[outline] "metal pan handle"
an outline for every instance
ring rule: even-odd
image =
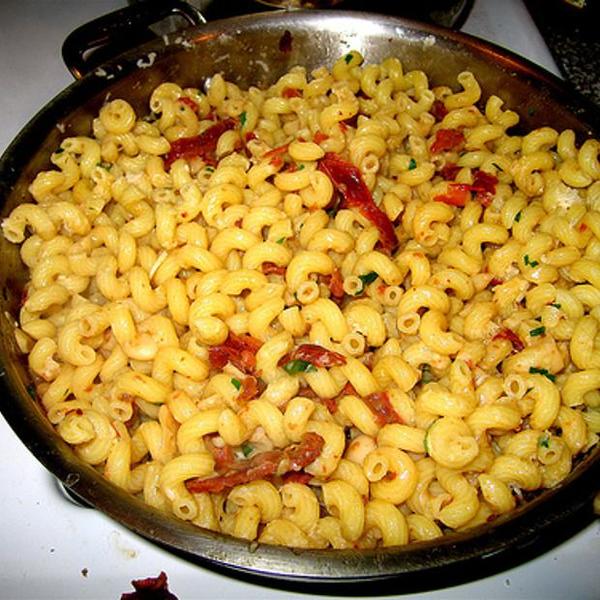
[[[183,17],[191,26],[197,26],[207,22],[199,10],[183,0],[162,0],[158,2],[151,1],[136,3],[98,18],[75,29],[65,40],[62,47],[62,57],[68,69],[76,78],[80,78],[99,65],[116,56],[155,37],[150,27],[173,15]]]

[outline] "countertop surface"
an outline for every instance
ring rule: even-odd
[[[163,550],[127,530],[98,511],[78,507],[65,499],[53,478],[37,461],[0,416],[0,483],[0,523],[3,541],[0,551],[0,598],[15,600],[36,599],[118,599],[123,592],[132,591],[130,580],[157,575],[162,569],[168,574],[170,589],[180,600],[242,598],[247,599],[300,600],[304,595],[241,582],[192,564]],[[78,25],[122,5],[119,0],[2,0],[0,8],[0,153],[40,107],[70,83],[71,79],[60,58],[60,47],[65,36]],[[399,581],[396,598],[431,600],[473,598],[508,598],[578,599],[597,598],[600,587],[600,524],[596,521],[570,540],[521,566],[464,585],[416,595],[404,595]],[[499,20],[489,9],[496,0],[478,0],[463,29],[504,45],[555,72],[556,66],[536,30],[523,37],[515,28],[515,24],[529,18],[521,0],[502,1],[504,16]]]

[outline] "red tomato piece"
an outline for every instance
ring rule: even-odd
[[[430,149],[433,154],[435,154],[446,151],[455,150],[459,148],[464,144],[465,140],[464,134],[459,129],[440,129],[436,132],[435,137]]]
[[[459,207],[464,207],[469,199],[470,198],[469,191],[463,188],[461,184],[450,184],[447,194],[441,194],[434,197],[434,201],[444,203],[448,205]]]
[[[165,168],[169,169],[173,162],[180,158],[190,159],[198,157],[203,159],[205,163],[212,166],[216,166],[217,162],[215,153],[218,140],[221,135],[226,131],[233,129],[236,125],[236,120],[231,118],[216,123],[197,136],[185,138],[181,138],[171,143],[171,147],[169,151],[164,157]]]
[[[282,90],[282,97],[286,98],[301,97],[302,97],[302,93],[300,89],[289,87],[287,87]]]
[[[492,339],[494,340],[499,339],[506,339],[510,341],[514,349],[518,352],[524,350],[525,346],[523,342],[517,334],[508,328],[504,328],[494,335]]]
[[[346,357],[339,353],[327,349],[316,344],[302,344],[296,348],[290,353],[281,358],[278,365],[281,366],[292,360],[303,360],[317,367],[327,368],[346,364]]]
[[[334,153],[327,153],[319,162],[318,168],[330,178],[335,188],[343,197],[343,207],[354,208],[375,225],[380,234],[380,242],[383,250],[391,254],[398,245],[398,241],[393,224],[386,214],[375,203],[370,191],[364,182],[359,169],[352,164],[342,159]]]
[[[403,424],[402,418],[396,413],[391,403],[387,392],[375,392],[365,397],[364,400],[374,414],[379,425],[382,426],[386,424],[397,423]]]
[[[183,96],[178,99],[178,102],[187,106],[193,111],[197,113],[198,111],[198,106],[197,102],[193,100],[194,99],[184,96]]]
[[[434,117],[437,122],[441,121],[448,114],[448,110],[444,104],[441,100],[438,99],[433,102],[430,112]]]
[[[262,272],[266,275],[274,274],[284,276],[286,271],[286,266],[280,266],[270,262],[264,262],[261,266]]]

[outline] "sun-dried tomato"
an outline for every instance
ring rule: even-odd
[[[441,121],[448,114],[448,110],[440,99],[436,99],[433,103],[431,107],[430,112],[434,117],[437,122]]]
[[[280,359],[277,365],[282,366],[292,360],[300,360],[308,362],[316,367],[327,368],[337,366],[345,365],[347,361],[345,356],[341,354],[323,347],[316,344],[302,344]]]
[[[283,89],[281,93],[282,97],[287,98],[302,97],[302,93],[299,89],[291,87],[287,87]]]
[[[178,102],[187,106],[193,111],[197,113],[199,107],[197,103],[193,99],[186,96],[181,96],[183,97],[178,98]]]
[[[314,143],[319,144],[328,139],[330,137],[329,136],[320,131],[318,131],[314,134],[313,139]]]
[[[395,411],[391,403],[387,392],[376,392],[364,397],[364,401],[375,415],[377,422],[380,426],[393,423],[403,423],[402,419]]]
[[[463,188],[461,184],[450,184],[447,193],[434,196],[434,201],[457,207],[464,207],[470,198],[469,190]]]
[[[306,432],[299,443],[291,445],[282,450],[275,450],[261,453],[248,460],[241,461],[231,466],[231,470],[225,474],[203,479],[197,478],[188,480],[185,485],[191,493],[199,493],[206,492],[219,493],[236,486],[260,479],[270,479],[283,469],[284,473],[301,471],[315,460],[321,453],[324,446],[324,439],[319,435],[313,432]]]
[[[217,435],[206,435],[204,438],[204,443],[206,448],[212,455],[215,461],[215,470],[220,471],[228,469],[235,463],[236,459],[232,446],[226,445],[221,447],[214,444],[212,440]]]
[[[253,374],[256,366],[256,353],[263,343],[249,335],[244,335],[238,336],[230,332],[226,341],[220,345],[211,346],[209,349],[209,361],[214,368],[223,369],[228,362],[230,362],[246,374]]]
[[[313,478],[312,475],[303,471],[299,471],[297,472],[291,472],[284,474],[282,478],[284,483],[284,484],[291,483],[299,483],[304,485],[308,485]]]
[[[465,136],[459,129],[440,129],[436,132],[435,137],[430,149],[433,154],[436,154],[441,152],[459,149],[465,142]]]
[[[261,266],[262,272],[266,275],[274,274],[277,275],[284,276],[286,271],[286,266],[279,266],[274,263],[270,262],[264,262]]]
[[[379,231],[382,249],[391,254],[399,244],[393,224],[386,214],[375,203],[370,191],[363,180],[359,169],[352,164],[342,159],[334,153],[327,153],[319,162],[318,168],[328,176],[336,189],[343,197],[342,207],[355,208],[366,218],[373,223]]]
[[[522,351],[525,347],[524,343],[521,339],[515,332],[508,328],[504,328],[493,336],[492,340],[501,339],[505,339],[511,342],[514,349],[518,352]]]
[[[461,167],[454,163],[448,162],[440,169],[439,174],[444,180],[449,181],[453,181],[458,173],[461,169]]]
[[[287,447],[284,452],[285,456],[289,462],[289,468],[293,471],[300,471],[309,465],[320,456],[324,445],[324,439],[318,434],[314,432],[308,432],[303,435],[300,443]]]
[[[237,397],[237,401],[241,403],[249,401],[258,396],[261,392],[259,382],[257,378],[252,376],[247,376],[242,380],[240,393]]]
[[[169,169],[173,162],[179,158],[190,159],[198,157],[203,159],[205,163],[212,166],[216,166],[217,162],[216,155],[216,147],[218,140],[223,133],[234,128],[238,122],[234,119],[230,118],[216,123],[200,134],[196,136],[178,139],[171,143],[171,148],[164,158],[165,168]]]

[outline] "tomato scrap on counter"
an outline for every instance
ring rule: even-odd
[[[302,344],[281,358],[278,363],[278,366],[282,366],[291,361],[297,360],[309,363],[315,367],[326,368],[337,366],[345,365],[347,361],[345,356],[339,353],[327,349],[316,344]]]
[[[437,154],[446,151],[457,150],[465,143],[465,135],[458,129],[439,129],[436,133],[430,149],[433,154]]]
[[[505,339],[510,341],[515,351],[520,352],[525,349],[525,344],[521,339],[515,332],[508,328],[504,328],[493,336],[492,340],[501,339]]]
[[[375,203],[370,191],[363,180],[359,169],[353,164],[342,159],[334,153],[327,153],[319,162],[318,168],[328,176],[336,189],[343,196],[342,208],[355,208],[366,218],[373,223],[380,233],[380,242],[383,250],[391,254],[396,248],[398,244],[398,239],[392,222],[385,213]]]
[[[387,392],[375,392],[363,398],[366,403],[375,415],[378,425],[382,426],[386,424],[399,423],[404,423],[403,419],[396,413],[391,403]]]
[[[283,475],[289,472],[299,472],[320,456],[324,445],[324,439],[319,435],[313,432],[306,432],[299,443],[290,445],[282,450],[267,451],[256,455],[247,460],[238,461],[232,465],[229,471],[223,474],[203,479],[197,478],[188,480],[185,485],[191,493],[200,493],[204,492],[219,493],[236,486],[260,479],[270,479],[277,475]]]
[[[256,354],[262,345],[262,342],[251,336],[246,334],[238,336],[230,332],[227,339],[223,344],[212,346],[209,349],[209,360],[212,367],[222,370],[229,361],[241,371],[249,375],[254,374],[254,370],[256,366]]]
[[[211,126],[199,135],[185,138],[178,139],[171,143],[171,147],[168,153],[164,157],[165,168],[169,169],[174,161],[180,158],[190,159],[199,157],[203,159],[205,163],[213,167],[217,167],[216,149],[217,143],[219,138],[223,133],[236,127],[237,122],[234,118],[229,118],[218,122]]]
[[[165,572],[163,571],[156,577],[151,577],[130,581],[135,590],[134,592],[127,592],[122,594],[120,600],[178,600],[177,596],[170,592],[168,586],[168,580]]]

